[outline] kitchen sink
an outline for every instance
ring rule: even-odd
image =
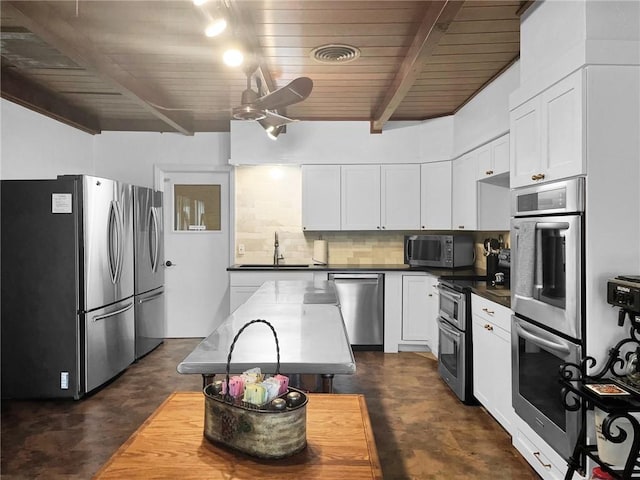
[[[294,268],[307,268],[311,266],[307,264],[282,264],[278,265],[270,264],[241,264],[236,266],[239,268],[260,268],[271,269]]]

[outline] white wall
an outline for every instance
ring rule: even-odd
[[[153,187],[153,172],[155,164],[208,165],[217,165],[226,166],[229,158],[229,133],[199,133],[192,136],[185,136],[180,134],[145,132],[104,132],[94,138],[94,154],[96,169],[96,175],[118,179],[137,185]]]
[[[395,128],[391,125],[380,134],[370,134],[369,121],[347,121],[327,122],[301,121],[287,125],[287,132],[280,135],[276,141],[269,139],[260,125],[255,122],[231,121],[231,164],[341,164],[364,163],[414,163],[419,161],[418,140],[420,133],[420,122],[407,126],[407,122],[402,122],[402,128]]]
[[[509,131],[509,95],[519,87],[520,75],[520,62],[516,62],[477,95],[454,115],[454,133],[453,152],[456,157],[480,145]]]
[[[185,136],[180,134],[140,132],[106,132],[96,135],[91,135],[3,99],[0,104],[0,130],[1,134],[0,159],[0,178],[5,179],[34,178],[53,178],[61,174],[88,174],[106,177],[144,186],[153,187],[153,168],[155,164],[210,165],[226,166],[229,158],[229,133],[200,133],[193,136]]]
[[[92,153],[93,136],[13,103],[0,98],[0,179],[56,178],[60,174],[94,174],[94,165]]]
[[[527,80],[536,77],[542,68],[551,64],[566,52],[583,43],[586,37],[586,13],[585,2],[581,1],[553,0],[545,0],[544,2],[536,3],[525,12],[521,20],[520,39],[520,61],[521,76],[523,83]]]

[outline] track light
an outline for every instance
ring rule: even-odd
[[[222,33],[226,29],[227,25],[227,21],[222,17],[220,17],[215,19],[206,27],[205,32],[206,37],[214,37]]]
[[[264,128],[267,135],[271,140],[276,140],[280,133],[282,133],[285,128],[285,124],[277,124],[272,121],[271,122],[268,116],[267,118],[258,120],[258,123]]]
[[[223,61],[227,66],[236,67],[243,63],[244,57],[243,53],[239,49],[232,48],[225,51],[223,55]]]

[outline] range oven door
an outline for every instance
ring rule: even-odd
[[[438,371],[441,377],[462,401],[466,401],[471,392],[467,392],[466,383],[468,373],[466,369],[467,354],[465,346],[465,340],[466,336],[465,332],[458,330],[440,316],[437,320],[439,332],[438,367]]]
[[[516,314],[533,320],[572,338],[581,339],[582,309],[582,214],[558,216],[513,218],[511,226],[512,244],[512,267],[511,276],[512,298],[511,307]]]
[[[536,432],[565,459],[569,458],[579,434],[582,419],[580,411],[572,412],[566,410],[562,401],[559,371],[562,364],[568,362],[579,363],[582,354],[580,345],[566,340],[551,332],[536,326],[516,316],[512,316],[512,398],[515,411]]]
[[[465,295],[454,290],[441,283],[438,284],[439,294],[439,316],[460,330],[466,330],[466,299]]]

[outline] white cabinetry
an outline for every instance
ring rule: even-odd
[[[437,277],[429,274],[423,275],[403,275],[402,292],[402,325],[401,340],[408,343],[419,344],[425,343],[433,353],[437,355],[437,342],[438,338],[436,318],[438,314]]]
[[[344,165],[341,167],[342,187],[341,210],[341,230],[373,230],[380,229],[380,165]]]
[[[452,188],[452,172],[451,161],[445,161],[441,162],[434,162],[421,165],[421,190],[420,199],[421,229],[426,230],[451,230],[451,210]]]
[[[585,71],[581,69],[570,75],[524,103],[512,109],[510,113],[511,152],[510,185],[515,188],[540,182],[552,181],[585,173],[585,165],[583,152],[584,144],[583,112],[584,98],[583,88]]]
[[[455,230],[475,230],[477,227],[477,168],[476,164],[477,158],[477,149],[454,160],[452,166],[452,228]]]
[[[510,332],[511,312],[508,308],[473,294],[472,299],[473,372],[474,395],[493,417],[511,434],[515,415],[511,400],[511,341]]]
[[[478,180],[489,179],[498,175],[509,173],[510,164],[509,159],[509,135],[508,133],[500,137],[477,149],[477,176]]]
[[[437,357],[439,345],[439,330],[437,320],[439,313],[439,302],[438,277],[431,275],[427,275],[427,304],[426,315],[429,331],[428,335],[429,341],[429,346],[432,353]]]
[[[287,280],[293,280],[314,281],[314,272],[300,271],[229,271],[230,281],[230,312],[232,313],[241,305],[266,281]]]
[[[419,229],[420,221],[420,166],[416,164],[407,165],[341,165],[342,186],[341,191],[341,230],[406,230]]]
[[[340,218],[341,200],[341,170],[339,165],[302,165],[302,224],[303,230],[314,231],[340,230],[341,226]]]
[[[420,164],[406,164],[404,165],[381,165],[381,228],[388,230],[416,230],[420,228],[420,195],[421,191]]]

